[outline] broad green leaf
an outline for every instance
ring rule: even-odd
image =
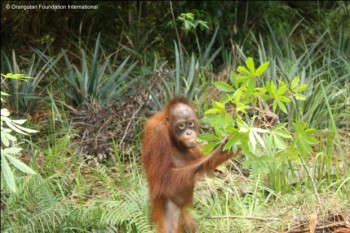
[[[4,92],[1,91],[1,96],[10,96],[8,93]]]
[[[288,97],[284,96],[280,96],[277,98],[283,102],[287,103],[291,101]]]
[[[27,120],[23,119],[18,119],[20,120],[11,120],[12,122],[16,124],[20,124],[20,125],[25,123]]]
[[[298,100],[306,100],[306,97],[304,95],[296,93],[294,93],[293,96]]]
[[[34,133],[38,132],[38,131],[23,127],[16,124],[14,124],[13,125],[12,120],[6,120],[6,124],[12,129],[18,133],[25,135],[29,135],[26,133]]]
[[[315,132],[315,128],[308,128],[307,130],[306,128],[304,132],[307,134],[311,134]]]
[[[9,140],[14,142],[17,141],[17,138],[9,133],[13,131],[12,130],[7,128],[6,129],[2,129],[1,133],[1,137],[3,137],[3,136],[7,138]]]
[[[247,90],[245,98],[247,101],[249,97],[252,96],[253,93],[255,89],[256,85],[256,81],[253,77],[251,80],[250,78],[247,88]]]
[[[292,90],[295,92],[301,92],[307,89],[308,85],[309,84],[303,84],[299,86],[296,88]]]
[[[36,172],[34,171],[29,167],[21,161],[14,157],[15,156],[7,155],[5,153],[6,158],[17,168],[23,172],[29,174],[36,174]]]
[[[211,108],[213,109],[210,109],[206,111],[205,112],[204,114],[206,115],[216,113],[223,112],[221,110],[216,108]]]
[[[265,87],[267,91],[267,92],[271,94],[272,93],[271,88],[271,82],[266,81],[265,86]]]
[[[243,83],[250,79],[250,76],[244,76],[238,75],[236,76],[237,78],[237,83]]]
[[[276,134],[273,134],[273,138],[275,146],[279,149],[281,150],[285,150],[287,147],[287,145],[285,141],[280,137]]]
[[[306,136],[305,139],[308,143],[309,144],[314,144],[318,143],[318,140],[315,138],[311,136]]]
[[[235,72],[231,71],[229,77],[232,84],[233,84],[235,88],[238,88],[238,82],[239,84],[238,79],[237,77],[238,77]]]
[[[241,112],[247,114],[246,108],[247,110],[248,108],[248,106],[244,104],[239,102],[239,103],[236,104],[236,112],[238,115],[240,111]]]
[[[250,71],[246,69],[246,68],[242,66],[238,66],[237,71],[242,74],[244,74],[250,76],[251,75]]]
[[[249,128],[244,126],[243,126],[239,128],[239,132],[241,133],[245,133],[249,132]]]
[[[212,134],[200,134],[199,137],[201,140],[209,142],[207,141],[215,141],[219,140],[219,137],[216,136]]]
[[[234,135],[238,134],[238,129],[234,127],[234,125],[232,125],[232,126],[227,128],[226,131],[227,134],[230,135]]]
[[[253,151],[257,150],[256,149],[256,140],[254,136],[254,132],[252,131],[250,131],[249,134],[249,140],[252,146]]]
[[[23,148],[13,147],[9,147],[11,148],[6,148],[1,150],[1,153],[4,153],[5,155],[10,154],[14,154],[14,155],[19,153],[22,149]]]
[[[274,96],[276,96],[277,92],[276,86],[272,80],[270,83],[270,93]]]
[[[1,172],[4,178],[6,183],[10,189],[14,192],[16,192],[16,186],[14,176],[12,171],[4,155],[2,153],[1,155]]]
[[[255,73],[254,60],[250,57],[248,57],[245,62],[247,67],[250,72],[250,74],[254,74]]]
[[[292,137],[288,131],[282,130],[277,130],[279,131],[275,131],[275,134],[284,138],[292,139]]]
[[[284,85],[280,86],[280,87],[277,92],[277,95],[280,96],[284,95],[288,89],[287,85]]]
[[[184,22],[185,29],[187,32],[190,28],[190,22],[186,20]]]
[[[292,90],[295,89],[295,88],[298,84],[300,80],[301,79],[297,76],[296,78],[295,76],[291,83],[291,88]]]
[[[254,136],[262,147],[265,149],[266,148],[265,145],[264,141],[258,133],[259,129],[258,131],[257,128],[253,128],[251,131],[253,132]]]
[[[254,132],[263,133],[268,133],[269,131],[270,130],[259,128],[252,128],[252,130],[256,131]]]
[[[7,126],[8,126],[13,130],[18,133],[25,135],[29,135],[28,134],[24,132],[17,128],[17,125],[12,124],[11,120],[6,120],[6,122]]]
[[[213,105],[214,107],[220,110],[224,111],[225,109],[225,105],[219,102],[215,101],[214,100]]]
[[[202,148],[203,153],[204,151],[204,154],[208,154],[214,150],[217,146],[217,143],[207,143],[209,144],[205,144]]]
[[[238,142],[240,138],[240,134],[236,133],[238,134],[236,134],[229,139],[225,145],[224,150],[230,149],[234,147],[237,142]]]
[[[255,73],[255,76],[261,76],[267,69],[269,67],[270,61],[268,61],[259,66]]]
[[[231,115],[225,112],[223,115],[223,120],[222,118],[223,124],[223,129],[225,129],[225,132],[228,127],[233,127],[234,125],[234,121]]]
[[[277,101],[279,100],[275,99],[273,102],[272,106],[273,112],[276,112],[277,105]]]
[[[2,110],[1,108],[1,116],[5,116],[6,117],[10,116],[10,113],[7,108],[3,108]]]
[[[216,81],[218,82],[214,82],[214,84],[218,90],[219,89],[220,91],[227,92],[234,92],[235,90],[234,88],[225,82],[221,81]]]
[[[2,132],[1,133],[1,141],[7,148],[9,145],[9,138],[7,137],[11,134],[9,134]]]
[[[283,112],[288,113],[286,108],[282,101],[281,101],[277,99],[276,100],[276,101],[279,107]]]

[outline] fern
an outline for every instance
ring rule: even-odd
[[[102,204],[104,211],[101,220],[102,225],[106,224],[107,225],[111,226],[115,225],[120,227],[122,230],[122,232],[128,232],[132,233],[137,232],[152,232],[152,229],[149,223],[149,219],[147,199],[147,190],[145,186],[137,190],[133,190],[123,196],[122,200],[110,201],[105,202]]]

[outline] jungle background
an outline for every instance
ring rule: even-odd
[[[197,106],[197,115],[202,121],[203,139],[208,139],[208,133],[215,134],[206,117],[212,104],[221,110],[220,101],[227,92],[239,90],[236,77],[251,57],[256,65],[269,63],[266,73],[262,75],[260,84],[283,86],[295,87],[298,80],[304,87],[297,89],[302,95],[293,94],[297,101],[288,101],[284,98],[271,108],[286,129],[273,137],[279,151],[289,151],[282,156],[280,152],[262,156],[241,153],[215,171],[213,175],[201,179],[196,187],[194,205],[191,210],[202,232],[350,232],[350,4],[346,1],[103,1],[1,1],[1,232],[153,232],[149,221],[148,191],[140,158],[142,129],[144,122],[175,95],[184,95]],[[269,140],[260,130],[249,139],[250,143],[264,148],[268,147]],[[94,9],[48,9],[56,5],[67,8],[71,5],[90,6]],[[254,106],[245,116],[255,128]],[[264,87],[256,87],[253,93],[257,93]],[[296,148],[288,146],[299,140]],[[30,5],[37,9],[22,8]]]

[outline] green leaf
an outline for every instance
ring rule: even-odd
[[[283,112],[288,113],[286,108],[282,101],[281,101],[277,99],[274,101],[276,101],[279,107]]]
[[[258,135],[259,130],[256,130],[259,128],[254,128],[250,131],[253,132],[254,137],[255,137],[261,146],[265,149],[266,147],[264,141],[259,134]]]
[[[248,57],[245,62],[247,67],[250,72],[250,74],[254,74],[255,73],[254,60],[250,57]]]
[[[294,93],[293,96],[298,100],[306,100],[306,97],[304,95],[296,93]]]
[[[277,105],[277,101],[276,98],[273,102],[272,106],[273,112],[276,112]]]
[[[201,140],[209,142],[210,141],[216,141],[220,140],[220,138],[212,134],[200,134],[199,137]]]
[[[237,76],[235,72],[231,71],[229,77],[232,84],[233,84],[236,89],[238,88],[238,82],[239,84]]]
[[[8,136],[11,135],[6,133],[2,131],[1,132],[1,141],[7,148],[9,145],[9,141],[10,141]]]
[[[234,88],[225,82],[221,81],[216,81],[218,82],[214,82],[214,84],[218,90],[219,89],[220,91],[227,92],[234,92],[235,90]]]
[[[223,115],[223,130],[224,128],[225,132],[228,127],[233,127],[234,125],[234,121],[231,115],[225,112]]]
[[[207,143],[209,144],[205,144],[202,149],[202,151],[205,153],[203,154],[208,154],[212,151],[217,147],[217,143]]]
[[[8,109],[7,108],[3,108],[2,110],[1,108],[1,116],[5,116],[6,117],[10,116],[10,113]]]
[[[14,155],[19,153],[22,149],[23,148],[13,147],[9,147],[11,148],[6,148],[1,150],[1,154],[2,153],[6,155],[10,154],[14,154]]]
[[[216,113],[218,113],[223,112],[221,110],[216,108],[211,108],[213,109],[210,109],[206,111],[205,112],[204,114],[206,115]]]
[[[240,111],[241,112],[247,114],[247,113],[246,109],[250,108],[248,106],[244,104],[239,102],[239,103],[236,104],[236,112],[238,115]]]
[[[275,96],[277,95],[277,91],[276,86],[272,80],[270,83],[270,92],[269,90],[270,94],[273,94],[271,95]]]
[[[295,133],[295,138],[294,143],[299,150],[303,154],[311,153],[312,149],[311,145],[317,143],[318,141],[311,135],[314,133],[315,129],[313,128],[307,128],[307,124],[303,122],[299,123],[295,123],[294,126],[296,132]]]
[[[291,83],[291,88],[292,90],[296,87],[300,80],[301,79],[297,76],[296,78],[295,76]]]
[[[237,70],[239,73],[244,74],[250,76],[251,75],[250,71],[249,71],[244,67],[242,66],[238,66]]]
[[[306,136],[305,139],[308,144],[314,144],[318,143],[318,140],[315,138],[311,136]]]
[[[285,94],[288,89],[287,85],[284,85],[280,86],[280,87],[277,92],[277,95],[281,96]]]
[[[17,168],[23,172],[29,174],[36,174],[36,172],[34,171],[29,167],[21,161],[16,158],[13,156],[7,154],[7,156],[5,153],[6,158]]]
[[[27,121],[24,119],[20,119],[18,120],[11,120],[13,123],[18,124],[23,124]]]
[[[308,85],[309,84],[303,84],[299,86],[296,88],[292,90],[295,92],[301,92],[307,89]]]
[[[215,101],[214,100],[213,105],[214,107],[220,110],[224,111],[225,109],[225,105],[219,102]]]
[[[237,81],[237,83],[243,83],[250,79],[250,76],[244,76],[238,75],[237,77],[236,75]]]
[[[278,99],[283,102],[287,103],[291,101],[288,97],[284,96],[279,96]]]
[[[1,155],[1,171],[7,185],[13,192],[16,192],[16,186],[14,176],[12,171],[4,155],[2,153]]]
[[[18,133],[25,135],[29,135],[26,133],[33,133],[38,132],[38,131],[23,127],[16,124],[12,122],[13,121],[9,119],[5,119],[7,126],[8,126],[13,130]]]
[[[280,137],[276,134],[273,134],[273,137],[274,143],[278,149],[283,150],[285,150],[287,147],[287,143]]]
[[[182,22],[184,22],[184,26],[186,31],[188,31],[190,27],[190,25],[189,21],[185,20]]]
[[[292,137],[288,131],[284,130],[277,130],[279,131],[275,131],[275,134],[281,137],[285,138],[292,139]]]
[[[249,139],[250,143],[252,146],[253,151],[257,150],[256,149],[256,139],[255,139],[253,131],[250,131],[249,134]]]
[[[245,100],[248,100],[250,96],[252,96],[253,93],[255,89],[256,85],[256,81],[253,77],[252,79],[250,79],[248,83],[247,90],[245,98]]]
[[[268,61],[259,66],[255,73],[255,76],[261,76],[267,69],[269,67],[270,61]]]
[[[237,132],[234,136],[229,139],[225,145],[224,150],[231,149],[237,144],[240,139],[240,134],[238,133]]]

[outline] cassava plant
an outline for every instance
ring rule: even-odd
[[[308,127],[304,122],[297,120],[291,125],[279,121],[279,114],[288,114],[288,103],[295,101],[301,101],[305,100],[305,96],[301,94],[308,86],[307,84],[299,84],[300,78],[296,76],[289,84],[280,80],[276,83],[270,80],[263,81],[264,72],[269,68],[269,61],[256,68],[252,58],[247,58],[245,62],[246,67],[240,65],[237,69],[238,74],[231,72],[230,77],[231,84],[223,81],[214,82],[215,87],[226,94],[220,100],[212,102],[212,107],[206,111],[202,122],[207,123],[214,128],[215,135],[209,134],[204,134],[200,135],[200,139],[208,142],[204,147],[204,151],[209,151],[216,147],[221,140],[222,135],[227,135],[229,139],[225,146],[225,149],[232,149],[236,152],[239,147],[246,158],[242,166],[246,168],[251,168],[251,174],[256,175],[261,173],[268,174],[268,180],[270,184],[277,191],[285,191],[291,186],[285,185],[294,182],[290,178],[296,178],[296,168],[302,164],[307,171],[307,167],[303,161],[308,161],[308,156],[312,151],[312,145],[318,142],[313,136],[314,129]]]
[[[15,120],[10,118],[10,111],[6,108],[2,108],[1,111],[1,189],[3,189],[6,184],[9,189],[14,192],[17,190],[15,180],[16,176],[11,168],[10,164],[11,164],[18,169],[23,172],[29,174],[36,174],[33,170],[17,158],[16,159],[16,155],[23,149],[18,146],[16,134],[28,135],[30,133],[34,133],[38,131],[21,126],[27,120]],[[22,74],[9,74],[11,73],[5,75],[1,74],[1,75],[5,80],[9,78],[13,79],[22,80],[26,80],[30,78]],[[1,91],[1,102],[3,103],[7,101],[2,97],[8,96],[10,94]]]

